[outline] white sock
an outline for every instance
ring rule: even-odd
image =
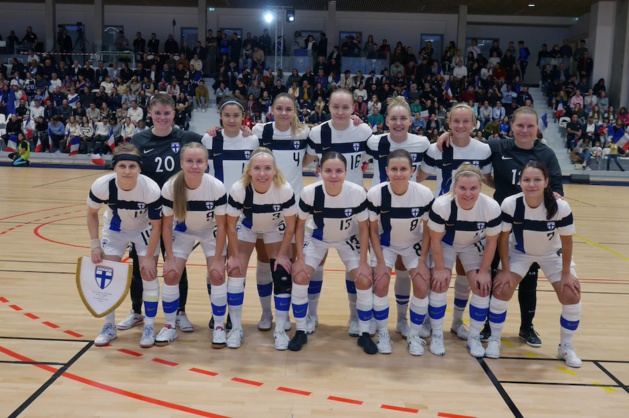
[[[491,332],[492,337],[501,337],[502,332],[505,323],[507,311],[508,301],[500,300],[492,296],[490,300],[489,315],[489,321]]]
[[[350,317],[357,317],[358,315],[356,306],[357,300],[357,295],[354,281],[351,277],[350,273],[346,271],[345,276],[346,284],[346,288],[348,292],[348,299],[349,305]]]
[[[426,317],[428,310],[429,301],[428,297],[422,298],[421,299],[413,296],[411,300],[410,307],[410,317],[411,321],[410,328],[410,334],[419,334],[421,329],[422,325],[426,319]]]
[[[377,329],[380,331],[386,331],[388,322],[389,314],[389,300],[388,296],[380,297],[373,294],[373,310],[377,325]]]
[[[453,322],[462,322],[465,309],[468,302],[470,290],[469,283],[467,276],[457,274],[455,279],[454,288],[454,301],[453,318]]]
[[[429,304],[429,312],[430,322],[433,334],[443,334],[443,325],[445,313],[447,305],[447,293],[437,293],[433,291],[430,291]]]
[[[469,333],[470,337],[473,336],[479,336],[480,332],[483,327],[489,311],[490,300],[490,296],[483,297],[473,294],[472,294],[470,306],[470,324]]]
[[[275,295],[275,303],[276,307],[275,312],[276,319],[275,326],[275,331],[283,330],[287,321],[289,317],[289,313],[288,309],[290,308],[291,294],[282,294],[280,295]],[[285,305],[286,309],[278,309],[278,301],[282,307]]]
[[[115,311],[112,311],[112,312],[106,315],[105,318],[105,324],[108,324],[115,325]]]
[[[308,285],[293,284],[292,287],[291,297],[291,301],[293,309],[293,314],[295,318],[296,328],[297,330],[304,331],[306,330],[306,318],[308,306]]]
[[[569,305],[563,305],[560,323],[561,323],[561,344],[572,344],[572,339],[574,334],[578,327],[580,321],[581,313],[581,301],[580,303]]]
[[[211,303],[212,311],[214,318],[215,325],[215,329],[218,327],[224,327],[224,320],[226,312],[227,304],[227,283],[224,283],[220,285],[211,285],[212,298]]]
[[[173,328],[175,327],[176,318],[177,312],[179,305],[179,300],[180,296],[178,284],[174,285],[168,285],[164,283],[162,285],[162,304],[164,312],[165,319],[165,323]]]
[[[232,322],[232,328],[242,328],[242,309],[244,300],[245,278],[240,278],[228,277],[227,288],[227,297],[230,315]]]
[[[142,297],[144,302],[145,310],[144,326],[154,326],[154,319],[155,319],[158,307],[159,295],[159,283],[157,279],[149,281],[143,279],[143,290]]]
[[[257,261],[256,272],[256,278],[258,293],[263,313],[264,312],[272,312],[271,302],[272,298],[273,286],[270,263],[268,263]]]
[[[395,269],[396,276],[394,284],[394,289],[397,308],[397,321],[404,320],[407,318],[408,305],[410,297],[411,287],[411,281],[409,272],[405,270],[399,270]]]
[[[357,312],[359,320],[359,328],[361,334],[369,331],[369,323],[373,315],[373,293],[371,288],[363,290],[360,289],[356,289],[357,302],[356,303]]]
[[[308,314],[312,316],[318,316],[318,305],[321,292],[324,270],[323,266],[318,266],[313,273],[310,282],[308,290]]]

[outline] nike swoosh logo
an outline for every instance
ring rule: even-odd
[[[389,156],[387,155],[379,155],[379,158],[386,158]]]
[[[381,214],[385,214],[391,212],[389,211],[381,211]]]
[[[153,151],[154,149],[155,148],[151,149],[146,150],[145,148],[144,152],[143,150],[144,154],[147,154]]]
[[[324,212],[322,211],[314,210],[314,212],[315,214]]]
[[[322,147],[323,151],[328,150],[332,147]]]
[[[523,222],[519,222],[515,221],[514,224],[523,224]]]
[[[243,206],[243,208],[248,210],[252,208],[251,207]]]
[[[455,225],[456,224],[451,224],[445,223],[447,224],[445,225],[450,227]]]
[[[214,153],[213,156],[216,157],[222,155],[222,153]]]
[[[451,163],[443,163],[443,167],[445,167],[451,165]]]
[[[503,161],[504,160],[508,160],[513,159],[512,157],[508,157],[502,156]]]

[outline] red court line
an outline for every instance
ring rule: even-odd
[[[33,231],[36,236],[41,239],[50,242],[61,245],[84,249],[91,248],[88,246],[80,245],[76,245],[62,242],[50,239],[45,237],[39,232],[42,227],[55,223],[71,219],[81,218],[81,216],[74,216],[76,217],[59,219],[38,225]]]
[[[83,335],[70,330],[67,330],[63,332],[71,336],[78,338],[82,338],[83,336]]]
[[[225,416],[216,414],[209,412],[196,409],[173,403],[142,395],[97,382],[71,373],[63,373],[62,376],[71,380],[116,394],[144,402],[199,416],[214,418],[228,418]],[[0,346],[0,352],[24,362],[35,362],[33,360]],[[54,374],[59,370],[48,365],[34,364],[33,366],[50,372]]]
[[[157,358],[153,358],[151,361],[161,364],[170,366],[175,367],[173,366],[178,366],[178,363],[168,361],[163,359]]]
[[[51,210],[62,209],[75,206],[80,206],[82,205],[75,204],[71,205],[54,208],[44,209],[36,211],[30,212],[22,213],[15,215],[9,216],[4,218],[0,218],[0,221],[13,218],[16,217],[23,216],[36,213],[46,212],[50,212]]]
[[[56,329],[60,328],[60,326],[55,324],[48,321],[44,321],[43,324],[54,329]]]
[[[452,414],[444,413],[440,412],[438,415],[438,417],[447,418],[476,418],[471,416],[467,416]]]
[[[289,393],[301,395],[306,396],[310,396],[311,394],[311,392],[304,391],[290,388],[284,387],[278,387],[277,390]]]
[[[29,318],[35,320],[39,319],[41,318],[36,315],[31,313],[25,313],[24,315]]]
[[[235,377],[231,379],[232,381],[245,384],[256,386],[258,386],[258,387],[263,385],[263,383],[245,379]]]
[[[140,357],[144,354],[133,351],[125,349],[119,349],[118,351],[124,354],[127,354],[136,357]]]
[[[190,368],[189,371],[205,375],[212,376],[216,376],[219,374],[217,373],[201,369],[195,368]]]
[[[363,401],[355,400],[347,398],[337,397],[333,396],[329,396],[327,399],[331,401],[334,401],[346,403],[358,405],[362,405],[363,403]]]
[[[3,303],[8,303],[9,301],[9,300],[3,297],[0,297],[0,302]]]
[[[396,406],[383,404],[380,408],[390,410],[401,412],[415,413],[416,415],[419,411],[419,410],[411,408],[400,407]]]
[[[24,310],[20,307],[16,305],[10,305],[9,307],[16,311],[21,311]]]

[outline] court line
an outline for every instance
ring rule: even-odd
[[[593,361],[593,363],[611,379],[620,385],[620,387],[626,391],[628,394],[629,392],[629,388],[613,374],[604,367],[597,361]]]
[[[519,410],[504,388],[491,370],[488,364],[485,362],[483,358],[477,358],[477,360],[489,379],[503,399],[513,414],[515,418],[524,418],[523,414]]]
[[[22,227],[27,225],[34,224],[47,219],[72,213],[78,212],[82,212],[83,209],[76,210],[57,214],[54,214],[41,218],[30,221],[17,224],[15,226],[0,232],[0,235],[3,235]],[[77,216],[73,218],[65,218],[61,220],[78,218]],[[48,223],[45,223],[38,226],[46,225]],[[55,220],[51,222],[56,222]]]
[[[501,356],[500,359],[517,360],[524,360],[531,361],[529,360],[546,361],[550,361],[563,362],[564,360],[549,357],[545,358],[538,357],[538,358],[519,357],[515,356]],[[613,360],[591,359],[582,359],[582,362],[602,363],[625,364],[629,364],[629,360]]]
[[[0,336],[0,339],[5,339],[26,340],[39,341],[62,342],[85,343],[93,342],[92,340],[74,339],[49,338],[37,337],[27,337],[5,336]]]
[[[30,187],[35,188],[51,185],[54,184],[67,182],[69,180],[73,180],[82,179],[88,177],[94,177],[94,176],[93,172],[92,174],[76,177],[75,177],[68,179],[58,180],[53,182],[47,183],[42,184]]]
[[[617,256],[618,257],[627,261],[629,261],[629,257],[619,253],[609,248],[594,241],[577,234],[574,234],[574,236],[582,240],[595,247],[610,253]]]
[[[591,387],[612,388],[621,388],[622,386],[618,384],[613,384],[591,383],[577,383],[555,382],[547,382],[525,381],[500,381],[500,383],[505,384],[510,384],[533,385],[540,385],[563,386]]]
[[[21,216],[24,216],[37,213],[46,212],[53,211],[51,210],[63,209],[76,206],[83,206],[83,204],[75,204],[71,205],[53,208],[49,208],[35,211],[22,213],[2,218],[0,218],[0,221],[7,220],[5,219],[10,219]]]
[[[58,366],[62,366],[66,364],[62,362],[49,362],[27,361],[14,361],[0,360],[0,364],[14,364],[21,365],[19,364],[28,365],[43,365]]]

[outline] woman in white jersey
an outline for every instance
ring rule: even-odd
[[[372,187],[387,180],[386,169],[389,152],[399,149],[404,149],[409,152],[412,158],[412,178],[415,182],[420,172],[420,164],[430,144],[426,137],[408,133],[412,121],[410,108],[403,96],[398,96],[389,103],[386,113],[386,123],[390,130],[388,134],[374,135],[367,141],[367,152],[373,159],[373,172]],[[396,329],[405,339],[408,335],[409,327],[407,320],[407,310],[410,297],[411,281],[408,271],[404,269],[403,261],[398,257],[395,268],[396,275],[395,282],[395,293],[398,315]]]
[[[499,205],[491,198],[481,193],[482,183],[482,173],[479,168],[469,163],[462,163],[454,175],[454,182],[451,192],[436,199],[430,212],[428,225],[430,229],[432,257],[434,265],[432,277],[429,307],[429,315],[432,331],[430,350],[435,355],[444,355],[443,326],[447,300],[447,291],[451,280],[452,268],[457,257],[463,267],[473,294],[470,306],[470,330],[468,340],[468,347],[473,357],[484,357],[484,350],[480,340],[480,332],[488,312],[491,283],[491,264],[496,248],[501,222],[501,213]]]
[[[578,368],[582,363],[572,344],[573,335],[578,327],[581,315],[580,285],[576,275],[572,258],[573,246],[572,236],[575,232],[571,208],[565,200],[556,200],[549,185],[550,175],[545,165],[537,161],[529,161],[522,170],[520,181],[522,192],[505,198],[502,204],[502,231],[499,241],[499,249],[501,261],[501,270],[494,282],[492,296],[489,309],[489,320],[491,332],[485,355],[491,358],[500,358],[501,335],[506,317],[507,305],[518,285],[533,263],[538,264],[553,287],[562,306],[560,321],[561,336],[558,351],[558,358],[565,360],[568,366]]]
[[[122,144],[116,148],[112,161],[114,173],[100,177],[92,184],[87,201],[87,225],[91,240],[91,259],[93,263],[99,263],[103,260],[120,261],[125,253],[130,242],[134,244],[139,257],[143,286],[143,297],[146,315],[140,346],[146,348],[153,346],[155,341],[154,320],[156,315],[159,295],[159,285],[157,279],[157,258],[159,251],[161,220],[161,202],[159,186],[152,180],[140,174],[142,166],[141,157],[137,149],[132,144]],[[95,340],[95,346],[104,346],[117,337],[115,322],[115,311],[105,316],[105,323],[100,334]],[[102,242],[99,238],[99,222],[98,213],[103,203],[106,207],[103,219]]]
[[[247,267],[257,240],[263,240],[270,262],[275,291],[276,323],[274,334],[275,348],[279,350],[286,350],[289,340],[285,332],[285,325],[288,319],[291,289],[291,263],[289,258],[291,242],[294,232],[297,208],[294,194],[292,188],[276,165],[275,157],[268,148],[258,147],[253,153],[240,180],[232,186],[228,197],[227,218],[227,231],[229,240],[228,277],[227,289],[229,310],[232,318],[232,329],[227,336],[227,348],[239,348],[244,337],[242,326],[242,308]]]
[[[297,254],[293,266],[293,285],[291,298],[297,331],[287,347],[293,351],[299,351],[307,343],[306,326],[306,317],[308,306],[308,286],[313,273],[323,260],[329,248],[336,248],[357,290],[357,309],[360,322],[360,336],[357,343],[369,354],[375,354],[379,351],[369,335],[369,323],[372,317],[373,298],[372,289],[372,272],[367,259],[369,240],[368,216],[366,194],[364,188],[345,180],[347,160],[340,152],[330,152],[323,155],[320,163],[322,180],[304,187],[301,194],[295,237]],[[310,233],[306,237],[306,224],[308,220]]]
[[[214,177],[205,173],[208,166],[208,150],[201,144],[194,141],[183,146],[180,159],[181,171],[169,179],[162,189],[163,213],[162,234],[166,252],[163,270],[162,302],[166,324],[156,338],[156,345],[161,346],[167,345],[177,338],[175,323],[179,297],[179,282],[189,256],[193,250],[195,243],[199,242],[205,255],[212,293],[212,309],[216,324],[213,334],[212,348],[225,348],[226,341],[223,320],[225,314],[227,294],[224,275],[226,240],[225,213],[227,201],[224,185]]]
[[[405,272],[413,277],[414,294],[411,303],[411,322],[410,335],[407,340],[409,352],[413,355],[423,355],[423,344],[418,334],[427,312],[430,275],[427,265],[429,245],[428,229],[425,225],[433,199],[433,193],[427,187],[409,180],[413,174],[413,156],[405,149],[397,149],[389,154],[386,166],[386,175],[390,181],[375,185],[367,192],[370,221],[370,234],[372,249],[372,265],[374,269],[374,287],[373,310],[378,330],[377,348],[380,353],[387,354],[392,352],[390,337],[387,328],[389,305],[388,294],[391,271],[399,257]]]
[[[431,144],[424,158],[419,176],[420,181],[425,180],[430,174],[436,174],[437,180],[437,186],[435,190],[435,197],[448,193],[451,189],[454,173],[463,162],[469,162],[479,167],[484,177],[488,177],[491,172],[491,151],[489,146],[472,138],[471,133],[476,125],[476,119],[473,108],[465,104],[460,103],[453,106],[450,112],[450,117],[448,121],[451,131],[451,146],[446,148],[441,152],[436,144]],[[469,297],[470,291],[466,274],[462,266],[457,262],[456,275],[454,287],[454,306],[451,330],[459,339],[467,340],[468,332],[463,323],[463,316]],[[426,321],[420,335],[424,338],[430,337],[430,321]]]
[[[352,116],[354,101],[353,95],[348,89],[334,90],[329,99],[329,107],[331,120],[312,128],[309,135],[307,153],[321,159],[323,154],[332,151],[342,154],[347,161],[346,174],[346,180],[363,187],[363,179],[362,164],[365,159],[367,139],[372,135],[372,131],[367,124],[354,125]],[[350,336],[358,337],[360,333],[358,327],[358,315],[356,309],[356,300],[357,296],[354,281],[350,278],[349,271],[346,275],[346,285],[350,308],[349,331]],[[317,299],[313,297],[308,307],[316,312]],[[315,280],[323,276],[322,267],[313,275]],[[310,292],[317,290],[320,292],[320,285],[317,289],[309,289]],[[310,324],[317,323],[311,319]],[[311,317],[317,313],[311,312]],[[309,332],[315,330],[310,327]]]

